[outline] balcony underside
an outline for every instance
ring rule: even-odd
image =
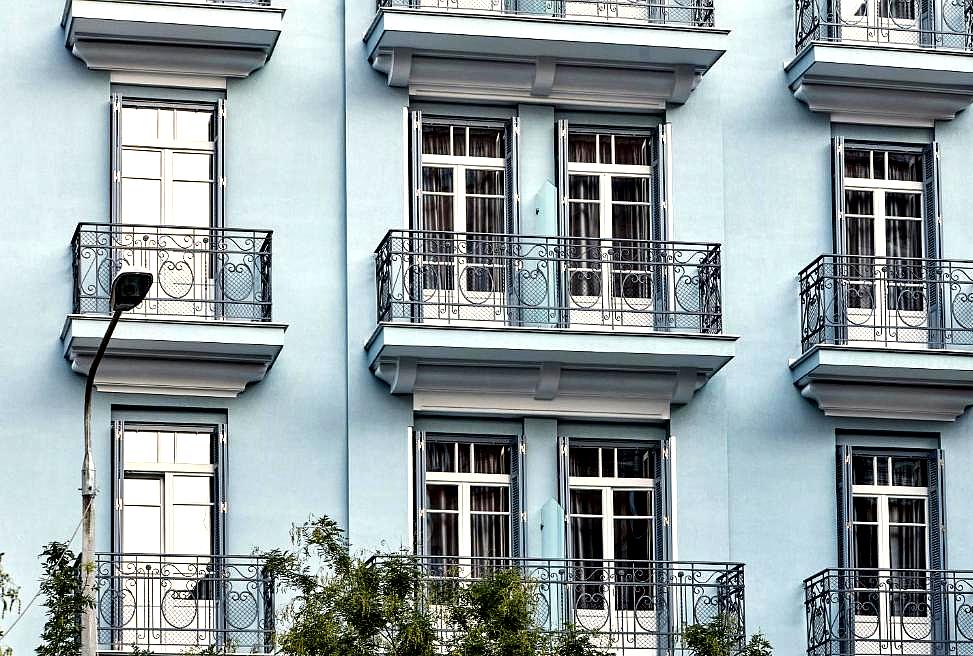
[[[267,322],[244,322],[154,318],[124,318],[120,322],[96,377],[95,386],[98,391],[147,394],[186,395],[216,397],[236,397],[251,383],[262,380],[282,349],[287,325]],[[64,357],[69,360],[74,371],[86,376],[108,322],[107,316],[74,314],[67,317],[61,335]]]
[[[933,127],[935,121],[950,120],[973,103],[973,53],[964,51],[926,50],[919,46],[871,45],[817,42],[803,49],[785,68],[789,86],[797,99],[805,103],[812,111],[830,114],[833,122]]]
[[[841,346],[818,344],[790,364],[793,380],[803,396],[815,402],[827,416],[938,421],[956,421],[973,402],[973,351],[890,348],[883,347]]]
[[[163,73],[231,78],[245,77],[265,64],[272,54],[282,29],[283,9],[250,2],[154,2],[122,0],[67,0],[62,21],[67,47],[91,69],[145,73]]]
[[[503,17],[410,10],[381,10],[365,37],[369,60],[374,68],[388,76],[388,85],[408,88],[410,95],[421,98],[552,104],[565,107],[660,111],[668,105],[685,103],[699,80],[725,52],[728,32],[711,28],[597,23],[538,17]]]
[[[389,385],[392,394],[411,394],[416,411],[542,416],[551,415],[586,418],[668,420],[672,405],[688,403],[699,388],[734,357],[736,337],[720,335],[692,335],[672,333],[591,331],[500,327],[465,327],[424,324],[381,323],[366,346],[371,370]]]

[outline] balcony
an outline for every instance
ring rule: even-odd
[[[408,88],[411,97],[513,103],[539,103],[564,107],[624,111],[664,111],[667,106],[685,103],[702,77],[726,51],[728,31],[715,28],[714,0],[654,0],[646,4],[617,0],[378,0],[376,17],[364,37],[371,66],[387,76],[389,86]]]
[[[263,230],[81,223],[76,229],[72,242],[74,282],[74,303],[61,334],[65,356],[76,372],[86,375],[110,316],[109,298],[112,278],[125,265],[147,268],[156,280],[145,301],[122,317],[94,382],[99,391],[230,397],[237,396],[248,384],[262,379],[281,351],[286,325],[271,322],[271,282],[272,232]]]
[[[392,394],[412,394],[415,410],[490,412],[613,418],[665,419],[673,404],[683,404],[733,357],[735,337],[722,334],[720,246],[708,244],[419,231],[390,231],[376,251],[377,313],[379,325],[366,346],[372,371],[389,384]]]
[[[973,261],[823,255],[799,273],[803,356],[791,362],[792,377],[804,397],[814,400],[828,416],[954,421],[973,403]]]
[[[973,621],[970,611],[973,600],[973,572],[937,570],[863,569],[827,569],[804,581],[809,656],[851,656],[855,654],[965,654],[973,651]]]
[[[601,649],[619,654],[646,654],[676,656],[690,656],[694,654],[683,644],[682,633],[686,627],[723,616],[734,629],[740,648],[745,640],[744,566],[739,564],[647,561],[604,561],[496,558],[425,557],[417,558],[427,589],[427,599],[433,600],[444,592],[501,570],[518,569],[538,598],[538,610],[536,620],[548,634],[560,632],[566,624],[574,624],[580,631],[595,633],[593,640]],[[446,637],[452,632],[447,618],[433,613],[436,629]]]
[[[242,78],[265,65],[272,55],[281,32],[285,9],[271,5],[270,0],[66,0],[62,20],[66,47],[92,70],[108,70],[117,72],[156,73],[231,78]]]
[[[129,653],[134,648],[153,653],[194,653],[211,650],[221,654],[273,653],[274,609],[274,582],[263,572],[263,560],[252,556],[219,556],[98,553],[95,564],[95,607],[98,629],[98,653]]]
[[[795,96],[813,111],[831,114],[831,121],[931,127],[938,120],[950,120],[973,101],[973,1],[963,0],[796,0],[796,56],[785,68],[789,85]]]

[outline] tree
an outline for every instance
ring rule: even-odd
[[[93,600],[85,597],[82,586],[78,560],[75,554],[64,543],[52,542],[45,546],[40,555],[43,571],[40,583],[40,594],[43,598],[47,618],[41,636],[41,642],[36,651],[37,656],[80,656],[81,636],[78,624],[78,619],[85,607],[94,607]]]
[[[732,615],[722,614],[705,623],[700,623],[689,626],[683,631],[683,638],[688,648],[697,656],[772,656],[772,645],[760,634],[755,634],[744,646],[741,652],[736,651],[736,647],[741,639],[739,623]]]
[[[20,606],[19,587],[13,584],[13,580],[7,572],[3,569],[2,561],[4,554],[0,552],[0,619],[3,619],[8,613],[20,611]],[[0,626],[0,656],[12,656],[12,649],[1,644],[5,633]]]

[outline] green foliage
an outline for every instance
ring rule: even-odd
[[[289,591],[295,596],[281,614],[288,627],[277,635],[279,650],[291,656],[373,656],[378,653],[393,656],[434,656],[435,636],[430,618],[420,602],[423,585],[418,567],[408,559],[391,559],[378,563],[353,557],[343,533],[336,523],[328,517],[319,517],[293,528],[291,534],[294,551],[275,550],[266,554],[266,572],[276,580],[279,588]]]
[[[79,618],[85,607],[93,607],[93,600],[86,598],[83,591],[79,568],[76,556],[64,543],[52,542],[45,546],[41,554],[43,572],[40,583],[40,593],[45,603],[47,620],[41,635],[41,642],[36,651],[37,656],[79,656],[81,644]]]
[[[2,561],[4,554],[0,552],[0,619],[3,619],[8,613],[15,612],[20,612],[20,589],[14,584],[12,579],[8,573],[3,568]],[[0,656],[12,656],[12,649],[1,644],[5,633],[0,626]]]
[[[772,645],[760,634],[753,635],[749,641],[745,644],[742,652],[735,651],[740,638],[739,622],[733,616],[722,614],[707,622],[687,627],[683,633],[683,639],[696,656],[772,656]]]

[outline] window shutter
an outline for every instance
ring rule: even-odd
[[[214,434],[213,439],[213,462],[215,467],[214,486],[214,494],[213,553],[217,555],[226,554],[226,528],[228,509],[228,439],[226,424],[220,424]]]
[[[832,144],[833,203],[833,246],[835,254],[847,254],[846,238],[847,234],[845,223],[845,201],[844,182],[845,160],[845,139],[841,137],[832,137]]]
[[[929,517],[929,536],[930,568],[935,569],[945,569],[947,565],[946,536],[947,535],[945,505],[944,478],[944,456],[942,450],[936,450],[930,454],[928,461]]]
[[[852,502],[852,447],[843,445],[837,447],[836,462],[837,525],[838,560],[840,568],[850,568],[855,566],[853,555]]]
[[[519,175],[520,122],[519,117],[513,117],[511,120],[506,141],[505,164],[505,169],[507,204],[507,222],[506,229],[508,234],[518,234],[521,223],[520,211],[521,211]]]
[[[526,557],[527,517],[526,498],[526,437],[522,435],[515,439],[511,455],[511,492],[511,557]]]
[[[121,223],[121,186],[122,116],[122,96],[114,93],[110,99],[110,219],[112,223]]]
[[[939,260],[941,256],[941,236],[942,220],[940,160],[939,143],[933,142],[924,149],[923,156],[924,239],[924,257],[929,260]],[[930,348],[942,348],[944,339],[944,315],[943,300],[939,283],[945,277],[939,262],[927,262],[925,276],[927,283],[928,324],[929,328],[928,336]]]
[[[422,151],[422,111],[410,111],[409,116],[409,155],[410,159],[409,172],[409,186],[411,203],[410,214],[411,229],[418,230],[425,228],[422,216],[422,167],[421,163]]]
[[[671,124],[666,123],[659,126],[654,146],[652,164],[653,175],[652,202],[652,231],[651,240],[662,241],[669,239],[669,226],[671,222],[671,197],[669,179],[671,168]],[[668,254],[663,246],[655,247],[652,259],[656,264],[652,275],[655,316],[654,320],[656,330],[664,331],[671,327],[672,318],[669,314],[669,310],[674,304],[670,298],[671,292],[667,274],[669,273],[667,265]]]
[[[569,558],[572,554],[570,514],[570,493],[569,478],[570,474],[569,463],[569,438],[565,436],[559,436],[557,446],[558,452],[557,456],[558,466],[559,502],[562,508],[564,514],[565,532],[565,553]]]
[[[215,148],[214,161],[214,172],[213,225],[217,227],[225,227],[225,191],[227,183],[226,179],[224,149],[225,139],[226,99],[220,99],[217,104],[214,120],[214,144]]]
[[[567,120],[557,120],[556,125],[557,138],[556,161],[556,177],[559,233],[563,236],[570,235],[569,224],[569,210],[568,206],[569,180],[568,172],[569,154],[568,146],[569,142],[569,124]]]
[[[671,462],[671,455],[672,441],[667,438],[661,442],[657,455],[654,475],[655,489],[655,523],[654,548],[653,559],[661,561],[672,560],[671,530],[672,504],[670,489],[672,477]]]
[[[413,450],[413,515],[414,527],[413,531],[414,547],[416,555],[425,555],[427,551],[425,532],[425,455],[424,445],[425,437],[424,433],[410,428],[410,432],[412,436]]]
[[[125,430],[123,421],[113,421],[112,426],[112,551],[121,552],[123,548],[122,538],[123,534],[124,468],[124,436]]]
[[[841,13],[841,8],[842,0],[827,0],[827,22],[829,25],[829,31],[826,37],[832,41],[841,41],[840,25],[842,24]],[[819,0],[812,0],[813,3]],[[850,0],[843,0],[847,3]],[[823,33],[821,36],[825,36]]]
[[[920,38],[920,44],[926,46],[932,46],[936,45],[936,14],[934,6],[935,4],[934,0],[919,0],[919,16]]]

